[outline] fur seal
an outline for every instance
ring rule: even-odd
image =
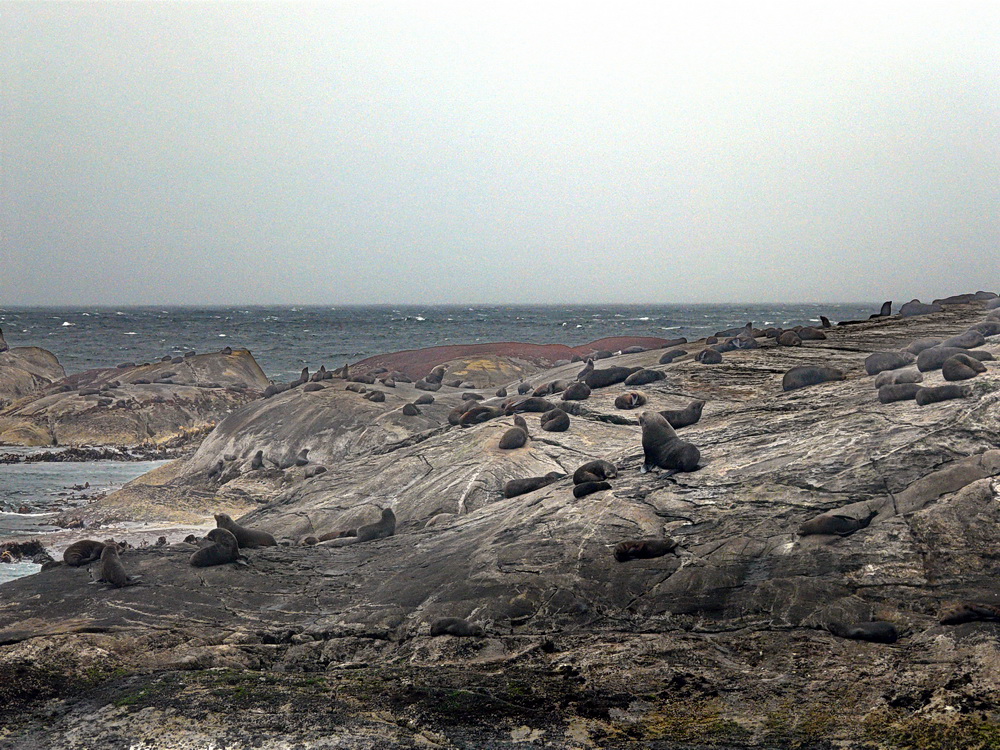
[[[413,403],[417,405],[426,405],[434,403],[434,396],[427,394],[422,394],[416,398]]]
[[[417,381],[414,385],[414,387],[421,390],[435,392],[441,389],[441,383],[430,383],[422,379]]]
[[[931,338],[920,338],[913,341],[906,347],[902,350],[918,356],[924,350],[940,345],[942,341],[941,339]]]
[[[462,637],[483,637],[484,631],[480,625],[471,623],[464,619],[453,617],[446,617],[435,620],[430,627],[430,636],[435,637],[445,635],[450,635]]]
[[[63,560],[67,565],[75,567],[83,566],[100,559],[105,545],[103,542],[85,539],[73,543],[66,548],[63,554]]]
[[[277,542],[271,534],[260,530],[243,527],[235,523],[228,514],[222,513],[214,515],[218,527],[226,529],[232,533],[236,538],[240,548],[253,548],[265,546],[277,546]]]
[[[779,346],[802,346],[802,340],[795,331],[787,330],[778,335],[776,341]]]
[[[528,431],[527,424],[521,415],[515,415],[514,420],[515,426],[506,431],[501,438],[499,444],[499,448],[504,450],[521,448],[525,445],[528,439]]]
[[[644,474],[654,466],[674,472],[690,472],[696,470],[701,453],[693,444],[679,439],[667,420],[657,412],[645,411],[640,415],[639,422],[642,429],[642,445],[644,453],[644,463],[641,470]]]
[[[645,395],[636,391],[631,391],[618,395],[613,403],[615,407],[622,410],[630,410],[645,405],[647,400]]]
[[[919,383],[923,381],[923,375],[915,368],[907,368],[896,370],[887,370],[880,373],[874,378],[874,385],[876,389],[886,385],[896,384]]]
[[[576,381],[583,381],[594,369],[594,363],[593,359],[587,359],[585,366],[578,372],[575,378]]]
[[[968,350],[956,347],[946,347],[938,346],[922,351],[917,358],[917,365],[920,372],[925,372],[940,369],[947,359],[957,354],[963,354],[984,361],[989,361],[995,359],[990,352],[975,350]]]
[[[324,386],[323,386],[316,382],[310,382],[302,387],[302,392],[314,392],[324,390]]]
[[[633,386],[649,384],[666,378],[666,373],[661,371],[643,368],[629,375],[623,383],[627,386]]]
[[[562,391],[561,400],[586,400],[592,393],[591,388],[581,381],[577,381]]]
[[[495,393],[495,397],[506,398],[508,394],[507,389],[501,386]]]
[[[543,398],[533,397],[522,398],[511,400],[505,402],[504,413],[509,415],[526,412],[542,413],[559,408],[555,404]]]
[[[613,463],[603,459],[598,459],[586,463],[577,468],[573,476],[573,483],[576,485],[591,482],[598,482],[617,477],[617,469]]]
[[[504,415],[504,411],[497,407],[482,405],[472,407],[462,414],[458,422],[459,426],[468,427],[476,424],[480,424],[490,420]]]
[[[554,471],[540,477],[532,477],[510,480],[505,483],[503,493],[505,498],[512,498],[539,489],[552,483],[566,475]]]
[[[532,396],[536,397],[540,397],[557,394],[563,392],[567,386],[576,381],[560,380],[555,380],[544,384],[538,387],[532,392]]]
[[[936,387],[920,387],[915,395],[915,399],[918,405],[922,406],[947,400],[965,398],[969,397],[969,391],[965,386],[954,384],[949,384]]]
[[[3,335],[2,328],[0,328],[0,353],[4,352],[9,351],[10,347],[5,340]]]
[[[985,338],[982,333],[977,330],[970,329],[959,335],[951,337],[943,341],[940,346],[945,347],[953,347],[965,349],[971,349],[982,346],[986,343]]]
[[[936,312],[941,312],[944,308],[938,304],[927,304],[919,302],[919,300],[915,299],[902,305],[899,310],[900,317],[909,317],[928,314]]]
[[[1000,335],[1000,321],[994,320],[987,320],[972,325],[969,330],[977,331],[987,338]]]
[[[525,381],[521,381],[518,385],[517,390],[518,395],[524,395],[533,389],[531,385]]]
[[[485,397],[479,394],[467,392],[462,394],[461,395],[461,400],[466,401],[482,401]]]
[[[574,485],[573,490],[573,494],[575,498],[579,499],[600,491],[611,489],[612,487],[610,483],[605,481],[589,481]]]
[[[883,621],[875,621],[848,625],[836,622],[827,623],[827,630],[836,637],[880,643],[895,643],[898,639],[898,632],[893,624]]]
[[[384,392],[379,390],[371,390],[362,397],[365,399],[377,403],[381,403],[385,401],[386,397]]]
[[[798,331],[797,334],[802,341],[813,340],[826,340],[827,336],[821,331],[813,327],[804,327]]]
[[[844,380],[846,376],[843,372],[835,368],[819,366],[798,366],[792,368],[785,373],[782,380],[783,391],[789,391],[828,382]]]
[[[955,381],[971,379],[978,374],[986,371],[986,367],[978,359],[962,354],[957,354],[945,360],[942,366],[942,374],[945,380],[950,381]]]
[[[225,528],[214,528],[204,537],[213,543],[194,552],[189,559],[190,566],[199,567],[206,567],[224,564],[236,561],[239,557],[239,545],[235,536]]]
[[[695,424],[700,420],[705,402],[702,400],[695,400],[688,404],[688,406],[681,410],[663,410],[660,413],[673,428],[677,429]]]
[[[827,329],[832,327],[830,320],[826,316],[820,315],[820,320],[823,328]]]
[[[349,382],[347,386],[345,386],[345,390],[362,394],[366,393],[368,389],[363,384],[355,382]]]
[[[677,548],[677,542],[669,538],[645,538],[647,539],[626,540],[617,544],[614,550],[614,557],[619,563],[637,559],[650,559],[663,556]]]
[[[918,391],[922,387],[917,383],[892,383],[881,386],[878,390],[878,398],[881,404],[886,404],[906,400],[914,400]]]
[[[389,537],[394,535],[396,526],[396,517],[391,508],[384,508],[381,512],[381,518],[377,522],[360,526],[355,537],[338,537],[322,543],[328,546],[342,547]]]
[[[540,426],[542,430],[549,432],[563,432],[569,429],[570,423],[569,415],[563,410],[558,408],[554,408],[542,414],[540,418]]]
[[[939,623],[943,625],[953,625],[976,621],[993,621],[1000,620],[1000,608],[994,605],[966,602],[943,609],[939,616]]]
[[[328,471],[327,467],[320,465],[315,465],[307,469],[304,473],[304,478],[312,478]]]
[[[117,588],[133,585],[138,582],[127,575],[119,556],[118,545],[112,542],[105,545],[101,553],[97,581],[104,581]]]
[[[296,467],[301,467],[307,465],[309,462],[308,455],[310,448],[302,448],[297,455],[294,462]]]
[[[591,389],[610,386],[622,382],[635,372],[639,371],[642,367],[624,367],[615,366],[607,368],[593,370],[582,379]]]
[[[695,356],[695,360],[703,364],[720,364],[723,360],[722,354],[716,350],[712,349],[704,349]]]
[[[251,462],[251,470],[257,470],[263,467],[263,450],[258,450],[255,454]]]
[[[870,354],[865,360],[865,370],[868,375],[876,375],[885,370],[892,370],[902,368],[912,364],[918,359],[912,354],[905,351],[881,351]]]
[[[416,416],[422,413],[417,406],[412,403],[406,403],[402,408],[402,414],[405,416]]]
[[[687,355],[687,350],[677,349],[665,352],[659,359],[658,363],[662,365],[671,363],[676,359]]]
[[[799,527],[798,534],[802,536],[822,534],[829,535],[847,536],[868,526],[873,518],[878,514],[878,510],[872,510],[865,518],[858,518],[837,514],[824,513],[805,522]]]

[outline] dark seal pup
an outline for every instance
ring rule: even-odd
[[[838,637],[880,643],[895,643],[899,637],[895,626],[888,622],[882,621],[874,621],[847,625],[837,622],[829,622],[826,629],[832,634]]]
[[[821,534],[847,536],[868,526],[873,518],[878,514],[878,510],[873,510],[865,517],[860,519],[855,517],[837,514],[822,514],[803,523],[800,527],[798,532],[801,536]]]
[[[573,476],[574,485],[590,482],[598,482],[617,477],[617,468],[610,462],[602,459],[598,459],[586,463],[577,468]]]
[[[540,418],[540,425],[542,430],[550,432],[563,432],[569,429],[570,423],[569,415],[561,409],[555,408],[544,413]]]
[[[696,470],[700,459],[700,452],[697,447],[690,443],[679,439],[667,420],[657,412],[645,411],[640,416],[639,422],[642,429],[642,445],[644,453],[644,463],[640,472],[645,473],[655,466],[673,472],[690,472]]]
[[[700,420],[705,402],[702,400],[695,400],[682,410],[663,410],[660,413],[668,422],[673,428],[677,429],[695,424]]]
[[[232,533],[236,538],[240,548],[254,548],[264,546],[277,546],[277,542],[273,536],[266,532],[237,525],[227,513],[215,514],[217,527],[226,529]]]
[[[103,542],[92,540],[80,540],[68,546],[63,554],[63,559],[66,564],[75,567],[86,565],[97,560],[101,559],[101,555],[105,546]]]
[[[674,550],[677,546],[677,542],[669,538],[645,538],[647,539],[628,540],[620,542],[614,549],[614,557],[619,563],[637,559],[650,559],[660,557]]]
[[[575,498],[579,499],[599,491],[608,490],[612,488],[611,484],[605,481],[589,481],[574,485],[573,494]]]
[[[126,573],[119,556],[117,544],[113,542],[105,545],[100,557],[99,574],[97,580],[106,582],[117,588],[135,584],[139,582],[129,577]]]
[[[482,627],[476,624],[470,623],[466,619],[451,617],[436,619],[430,626],[430,636],[435,637],[445,635],[449,635],[465,637],[481,637],[485,634]]]
[[[206,567],[220,565],[236,561],[239,557],[239,544],[233,533],[223,528],[217,528],[210,531],[205,538],[212,541],[211,545],[200,549],[194,552],[189,560],[190,565],[197,567]]]
[[[528,493],[546,486],[565,476],[564,474],[553,471],[544,476],[523,478],[510,480],[504,484],[504,497],[509,499],[515,497]]]
[[[614,404],[615,407],[622,410],[630,410],[645,405],[647,400],[645,395],[640,392],[634,391],[629,391],[616,397]]]

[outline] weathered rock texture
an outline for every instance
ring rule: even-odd
[[[690,354],[665,366],[666,378],[644,386],[649,410],[680,409],[695,399],[706,400],[701,421],[677,432],[701,450],[702,467],[693,473],[641,473],[640,427],[612,404],[624,385],[597,388],[586,402],[562,402],[573,418],[566,433],[542,433],[527,414],[531,441],[515,452],[497,448],[510,420],[498,419],[464,428],[446,422],[462,392],[445,386],[419,416],[402,418],[400,408],[416,394],[400,384],[377,405],[335,383],[313,393],[291,392],[247,405],[224,420],[158,491],[165,505],[193,492],[243,495],[267,503],[239,521],[292,541],[373,522],[387,506],[397,515],[396,536],[341,548],[285,546],[243,552],[247,564],[192,569],[187,545],[122,553],[123,564],[144,583],[113,592],[85,584],[85,571],[60,567],[1,587],[0,678],[28,664],[46,664],[83,692],[83,703],[63,696],[52,727],[26,713],[10,734],[15,746],[69,736],[102,701],[110,705],[91,731],[146,738],[163,716],[204,742],[258,742],[277,730],[309,747],[405,745],[520,747],[529,740],[560,746],[864,747],[972,747],[977,737],[999,737],[1000,663],[996,623],[938,624],[938,612],[954,602],[1000,603],[995,584],[1000,540],[1000,374],[996,361],[969,384],[970,398],[919,407],[912,400],[881,404],[863,363],[871,352],[900,350],[915,338],[954,336],[984,316],[979,302],[911,318],[888,317],[827,331],[827,340],[730,352],[721,366],[703,367]],[[572,495],[572,471],[595,457],[609,459],[619,468],[609,490],[577,500]],[[878,510],[870,525],[848,536],[796,535],[801,524],[824,512],[863,518]],[[892,645],[836,638],[828,625],[889,621],[902,636]],[[782,375],[794,366],[836,367],[847,379],[783,392]],[[257,449],[276,463],[304,448],[329,471],[307,480],[302,467],[247,469]],[[662,538],[678,545],[664,556],[618,562],[613,553],[620,541]],[[429,637],[430,622],[454,616],[484,627],[482,638]],[[554,471],[568,476],[530,493],[504,500],[505,481]],[[97,666],[123,674],[86,690],[70,679]],[[615,356],[608,365],[652,367],[660,352]],[[576,376],[575,363],[539,374],[538,383]],[[208,475],[223,454],[238,455],[221,481]],[[221,700],[240,685],[250,714]],[[34,695],[68,692],[38,676]],[[305,707],[315,715],[290,715],[279,706]],[[925,373],[924,386],[944,383],[937,371]],[[128,489],[111,500],[127,508]],[[389,725],[373,723],[373,706]],[[1000,354],[996,338],[984,348]]]
[[[249,351],[236,349],[230,354],[216,353],[185,357],[181,363],[162,362],[137,367],[96,369],[52,381],[0,410],[0,443],[27,445],[125,445],[158,444],[193,433],[203,432],[235,408],[259,396],[268,381]],[[62,371],[52,357],[51,369]]]
[[[17,347],[0,351],[0,408],[13,401],[27,396],[64,377],[65,373],[57,358],[51,352],[37,347]]]

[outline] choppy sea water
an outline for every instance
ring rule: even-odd
[[[131,361],[140,363],[190,351],[216,351],[227,345],[249,349],[270,379],[285,380],[297,375],[303,367],[336,367],[378,354],[442,345],[513,341],[543,344],[578,345],[611,336],[687,337],[692,340],[751,321],[760,327],[818,323],[820,314],[835,320],[864,318],[878,310],[881,302],[850,304],[718,305],[472,306],[269,307],[143,308],[0,308],[0,325],[10,346],[39,346],[54,353],[69,373]]]

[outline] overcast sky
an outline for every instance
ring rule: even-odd
[[[938,296],[1000,286],[1000,2],[609,2],[595,10],[590,2],[364,2],[329,3],[1,3],[0,14],[0,306],[255,303],[856,301]]]

